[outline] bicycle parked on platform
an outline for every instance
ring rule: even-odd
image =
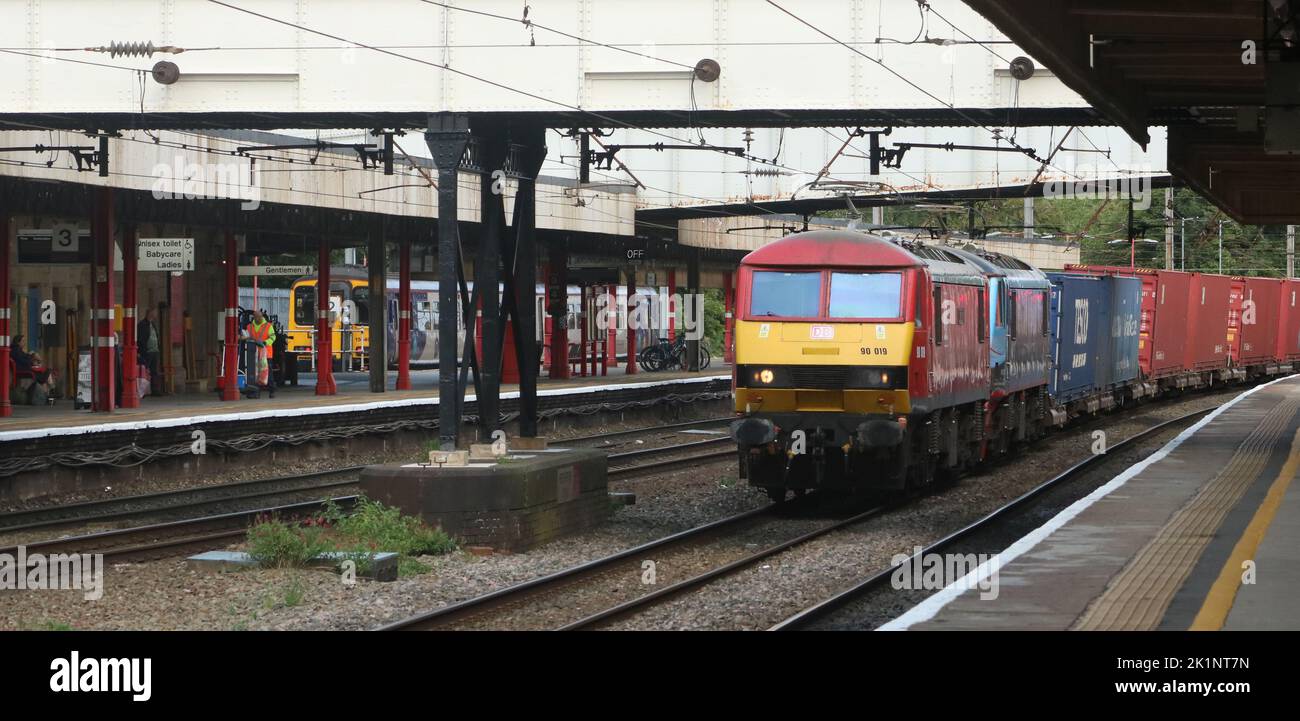
[[[646,371],[655,371],[680,369],[685,370],[689,369],[687,341],[684,336],[680,336],[675,340],[670,342],[667,338],[661,338],[658,343],[643,348],[638,354],[638,362],[641,368]],[[698,345],[699,351],[699,369],[705,369],[711,364],[711,355],[704,342],[700,341]]]

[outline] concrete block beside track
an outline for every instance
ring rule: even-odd
[[[404,513],[420,517],[424,522],[440,528],[466,546],[485,546],[511,552],[523,551],[598,525],[607,519],[613,508],[608,496],[606,454],[601,451],[586,449],[553,449],[531,453],[521,451],[496,462],[472,462],[466,467],[436,467],[420,464],[392,464],[367,467],[361,474],[362,491],[368,497],[401,509]]]

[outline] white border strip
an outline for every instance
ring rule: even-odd
[[[429,397],[387,401],[251,411],[171,418],[9,431],[0,432],[0,442],[5,442],[52,436],[70,436],[94,433],[169,428],[201,424],[242,421],[278,417],[293,417],[352,413],[394,408],[439,405],[439,397]],[[728,374],[679,379],[593,386],[584,386],[539,390],[537,396],[543,397],[585,394],[657,387],[667,388],[676,385],[685,385],[731,379]],[[518,390],[500,393],[501,400],[519,398]],[[471,393],[466,396],[466,402],[475,400],[476,396]]]
[[[1274,384],[1298,376],[1289,375],[1249,389],[1216,409],[1172,439],[1164,446],[1147,458],[1133,465],[1105,484],[1061,511],[1056,516],[1018,540],[1000,554],[982,564],[962,578],[947,586],[896,618],[877,628],[880,631],[901,631],[934,618],[946,605],[991,576],[993,572],[1031,550],[1053,533],[1098,501],[1116,490],[1150,466],[1162,460],[1189,438],[1224,412],[1249,395]]]

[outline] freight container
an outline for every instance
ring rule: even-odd
[[[1239,315],[1240,335],[1239,352],[1234,359],[1237,365],[1250,367],[1277,362],[1280,323],[1279,313],[1283,298],[1283,281],[1279,279],[1256,277],[1241,278],[1244,291]]]
[[[1188,341],[1185,348],[1185,368],[1194,371],[1203,371],[1220,369],[1228,367],[1228,343],[1230,294],[1233,281],[1230,276],[1199,273],[1192,273],[1187,296],[1187,331]]]
[[[1281,293],[1281,307],[1278,340],[1278,360],[1283,363],[1288,363],[1300,361],[1300,280],[1293,280],[1289,279],[1282,282]]]
[[[1141,320],[1139,328],[1139,366],[1146,379],[1157,379],[1183,372],[1189,343],[1189,325],[1188,314],[1193,273],[1112,266],[1099,266],[1066,264],[1066,271],[1132,277],[1141,281]],[[1225,293],[1223,322],[1218,325],[1222,329],[1226,323],[1226,297]]]
[[[1110,276],[1108,280],[1110,287],[1110,299],[1106,310],[1110,321],[1110,346],[1108,354],[1108,369],[1106,381],[1113,388],[1137,380],[1139,368],[1142,281],[1136,277]]]
[[[1050,343],[1052,362],[1049,384],[1050,394],[1061,405],[1092,395],[1107,385],[1110,324],[1108,314],[1112,278],[1085,274],[1047,273],[1051,284],[1050,307]]]

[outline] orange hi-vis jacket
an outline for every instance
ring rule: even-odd
[[[265,354],[268,359],[273,356],[273,346],[276,336],[273,324],[269,321],[263,321],[260,325],[254,320],[248,324],[247,329],[248,334],[251,338],[264,344]]]

